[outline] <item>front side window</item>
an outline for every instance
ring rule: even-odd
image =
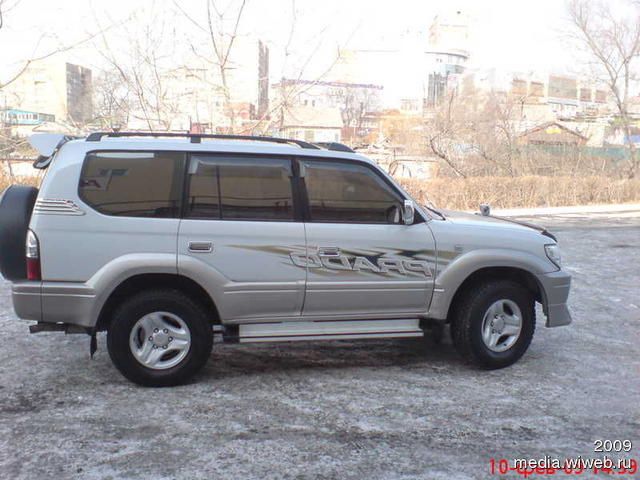
[[[403,200],[379,175],[366,166],[354,163],[323,161],[303,161],[302,163],[309,204],[311,221],[328,222],[381,223],[400,223],[400,216]]]
[[[86,156],[79,187],[80,196],[84,202],[103,214],[117,216],[161,218],[179,218],[181,196],[184,172],[185,158],[184,153],[166,152],[92,152]]]
[[[229,156],[193,155],[190,162],[188,174],[188,190],[186,216],[190,218],[201,218],[231,220],[262,220],[285,221],[294,219],[294,214],[291,181],[292,174],[290,161],[277,158],[258,158]]]

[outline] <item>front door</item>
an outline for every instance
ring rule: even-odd
[[[178,269],[203,282],[214,294],[221,318],[226,321],[239,321],[267,319],[277,317],[299,318],[303,303],[306,271],[291,264],[290,255],[291,251],[304,251],[305,245],[304,223],[296,220],[292,190],[293,178],[291,161],[287,158],[225,154],[192,154],[188,166],[186,204],[179,230],[178,247]]]
[[[365,163],[315,159],[300,161],[300,169],[308,199],[308,219],[306,223],[307,247],[305,258],[292,256],[299,265],[305,265],[307,270],[307,285],[303,315],[308,318],[323,317],[341,317],[384,318],[423,313],[427,310],[433,286],[433,276],[435,263],[434,240],[429,228],[422,218],[417,218],[412,226],[403,224],[401,218],[404,196],[377,169]]]

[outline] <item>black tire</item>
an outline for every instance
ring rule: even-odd
[[[32,211],[38,194],[38,189],[34,187],[21,185],[12,185],[5,190],[0,197],[0,272],[3,277],[11,281],[27,279],[25,251],[25,242]]]
[[[486,369],[499,369],[511,365],[521,358],[528,348],[534,335],[535,327],[535,305],[532,293],[518,283],[507,280],[491,280],[483,283],[477,284],[466,293],[455,307],[451,321],[451,332],[453,343],[460,354],[474,364]],[[485,314],[491,305],[502,299],[510,300],[518,306],[522,314],[522,324],[520,334],[516,341],[506,351],[500,352],[492,351],[484,342],[482,338],[482,325]]]
[[[181,291],[169,289],[156,289],[142,292],[126,299],[114,312],[108,330],[107,344],[110,357],[117,369],[128,379],[140,385],[150,387],[162,387],[178,385],[186,382],[202,368],[210,356],[213,344],[213,331],[206,310]],[[169,312],[181,318],[190,330],[191,344],[187,354],[178,364],[167,369],[157,370],[145,366],[136,359],[129,345],[130,334],[138,320],[151,312]]]

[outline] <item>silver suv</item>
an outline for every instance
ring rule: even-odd
[[[120,133],[95,133],[80,139],[48,134],[34,135],[30,141],[42,154],[34,166],[49,169],[40,188],[12,186],[0,198],[0,265],[3,276],[12,281],[13,303],[18,317],[39,322],[31,326],[32,332],[57,330],[90,334],[94,351],[96,331],[108,331],[108,350],[114,365],[130,380],[149,387],[183,383],[204,365],[212,349],[214,328],[222,331],[223,342],[267,342],[301,340],[418,337],[450,323],[453,343],[465,357],[484,368],[502,368],[522,357],[535,333],[535,301],[542,304],[548,328],[572,322],[566,305],[571,277],[561,269],[560,253],[555,237],[542,228],[491,216],[439,211],[419,205],[376,164],[341,144],[317,144],[277,138],[205,135]]]

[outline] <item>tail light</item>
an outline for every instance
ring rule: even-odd
[[[30,230],[28,230],[26,240],[26,262],[27,278],[28,280],[39,281],[41,280],[41,272],[40,255],[39,242],[37,236]]]

